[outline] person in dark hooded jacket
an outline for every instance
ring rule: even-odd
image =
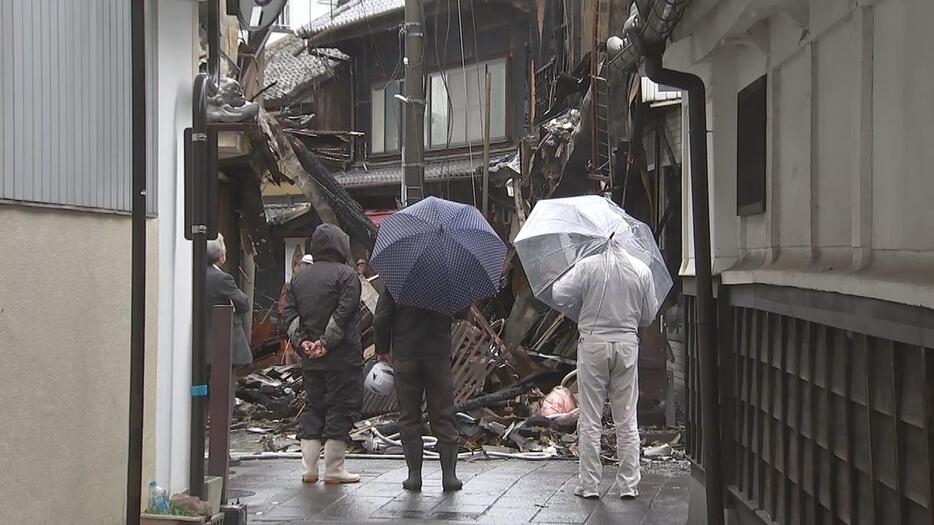
[[[350,440],[349,433],[361,407],[363,394],[362,377],[363,362],[360,333],[360,311],[361,285],[357,274],[347,263],[350,253],[349,237],[338,226],[323,224],[316,229],[311,238],[311,254],[315,262],[294,275],[288,290],[284,312],[286,326],[299,319],[291,338],[293,346],[302,356],[306,406],[301,418],[300,438],[304,465],[303,482],[313,483],[318,480],[318,458],[323,444],[326,468],[323,481],[329,484],[358,482],[360,477],[343,469],[346,446]]]

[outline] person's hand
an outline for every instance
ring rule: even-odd
[[[319,340],[313,343],[311,358],[317,359],[322,357],[327,354],[327,350],[323,343]]]
[[[386,353],[384,354],[378,354],[377,357],[379,361],[388,364],[388,365],[392,365],[392,354],[390,353]]]
[[[315,358],[314,354],[316,349],[316,343],[309,341],[303,341],[301,345],[302,351],[306,356],[310,358]]]

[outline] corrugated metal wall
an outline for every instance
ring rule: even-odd
[[[0,3],[0,128],[0,199],[117,211],[130,211],[131,153],[130,28],[129,17],[130,3],[125,0],[5,0]]]

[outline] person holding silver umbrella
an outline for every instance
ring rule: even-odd
[[[625,254],[617,256],[605,252],[584,258],[553,285],[553,294],[557,300],[580,300],[581,308],[578,323],[580,334],[577,357],[580,416],[578,426],[580,465],[580,484],[574,494],[586,498],[600,497],[597,489],[602,469],[600,454],[603,410],[608,398],[617,434],[617,455],[620,463],[617,481],[621,498],[633,498],[638,495],[640,442],[636,414],[638,399],[637,359],[639,343],[638,330],[651,324],[657,307],[650,270],[640,261]]]
[[[617,433],[618,474],[616,479],[620,496],[625,499],[637,497],[639,480],[639,439],[636,415],[638,399],[637,363],[640,328],[651,324],[672,283],[651,230],[610,201],[597,195],[539,201],[514,242],[534,292],[539,299],[577,322],[580,334],[577,359],[580,416],[578,423],[579,449],[579,484],[574,493],[583,498],[599,498],[598,486],[602,476],[600,453],[603,409],[608,399]]]

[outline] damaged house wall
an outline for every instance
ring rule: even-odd
[[[402,174],[399,147],[374,148],[372,89],[381,87],[391,80],[401,80],[402,74],[398,32],[402,22],[402,12],[398,11],[385,16],[372,16],[366,23],[362,18],[340,31],[324,33],[309,40],[311,49],[336,47],[353,58],[354,130],[364,132],[366,137],[356,143],[355,163],[334,175],[366,209],[395,209]],[[454,9],[447,10],[442,3],[426,6],[425,68],[430,75],[446,69],[453,76],[460,75],[465,65],[468,70],[479,62],[505,60],[503,137],[492,140],[493,158],[515,151],[516,139],[524,130],[526,97],[526,68],[525,43],[528,35],[525,14],[506,2],[487,2],[459,13]],[[482,142],[474,141],[470,147],[453,139],[453,145],[440,140],[426,148],[426,190],[432,194],[463,202],[478,203],[481,194],[479,169],[482,156]],[[493,208],[502,207],[501,202],[511,202],[503,188],[493,190]],[[363,16],[370,12],[359,6],[350,6]],[[470,98],[477,97],[477,86],[470,85]],[[390,96],[383,106],[386,112],[386,104],[400,104]],[[452,95],[463,96],[458,91]]]
[[[499,145],[509,148],[510,155],[491,162],[491,180],[499,184],[499,204],[517,217],[516,202],[524,208],[542,198],[599,191],[591,175],[593,115],[589,87],[599,68],[589,60],[601,60],[602,46],[596,39],[581,47],[581,20],[594,21],[607,12],[566,1],[578,12],[587,7],[586,15],[575,14],[578,30],[563,28],[564,11],[553,11],[558,2],[538,2],[534,18],[503,16],[515,9],[491,2],[478,9],[476,43],[470,25],[465,24],[465,64],[506,57],[510,80],[506,137]],[[536,301],[514,253],[508,259],[503,289],[498,297],[477,304],[470,321],[461,321],[454,329],[453,365],[459,428],[468,449],[478,454],[538,454],[537,458],[573,456],[576,447],[573,374],[578,336],[575,324]],[[337,48],[354,59],[355,128],[366,133],[356,150],[362,161],[336,172],[334,180],[365,207],[389,202],[393,208],[399,191],[393,168],[398,166],[398,152],[374,150],[372,92],[400,76],[398,46],[398,21],[392,11],[355,22],[310,38],[311,50]],[[273,367],[270,361],[259,363],[241,379],[238,391],[238,427],[263,436],[255,440],[262,450],[292,456],[298,448],[294,439],[295,415],[302,411],[301,376],[285,352]],[[399,453],[390,436],[397,431],[394,399],[365,393],[363,417],[353,435],[355,451]],[[459,35],[443,36],[448,23],[456,31],[456,14],[440,10],[427,12],[426,52],[430,74],[447,68],[454,72],[463,70]],[[656,410],[665,396],[667,348],[663,337],[645,339],[661,357],[639,386],[646,406]],[[277,209],[273,228],[285,237],[315,225],[314,215],[298,205]],[[442,179],[427,166],[428,192],[471,201],[470,166],[463,182]],[[443,159],[443,169],[458,169],[458,156],[469,156],[469,148],[457,145],[429,152],[429,159]],[[530,168],[535,181],[526,180],[521,194],[510,193],[507,182],[529,174]],[[535,59],[550,60],[551,53],[563,55],[552,61],[552,71],[537,71]],[[516,156],[516,146],[529,134],[535,136],[521,147],[532,146],[530,155]],[[585,59],[569,65],[563,56],[580,52],[585,47]],[[318,155],[297,152],[307,170]],[[530,88],[540,82],[547,96],[537,99]],[[337,15],[340,20],[363,3],[355,2]],[[606,457],[615,456],[615,444],[604,442]],[[366,311],[362,327],[365,342],[370,331]],[[676,431],[666,438],[663,448],[678,441]],[[373,348],[364,342],[365,356],[373,363]],[[277,257],[285,266],[291,263],[283,252]],[[613,94],[603,93],[599,103],[606,104]],[[511,234],[508,227],[499,233],[506,239]],[[649,432],[646,443],[653,444],[656,437]],[[531,33],[534,38],[527,48],[525,37]],[[390,93],[383,104],[395,102]],[[466,21],[475,13],[463,12]],[[556,388],[563,380],[569,388]],[[534,116],[531,131],[527,120]],[[304,136],[316,134],[312,128]]]
[[[640,78],[630,71],[606,66],[605,38],[610,28],[620,29],[631,15],[629,0],[601,2],[538,2],[531,24],[530,52],[534,67],[528,74],[534,75],[533,105],[535,118],[529,131],[530,171],[522,177],[522,199],[530,208],[540,199],[606,192],[634,216],[647,223],[660,237],[658,242],[669,248],[665,253],[671,275],[676,275],[680,260],[680,223],[675,227],[670,223],[675,213],[663,221],[659,207],[663,200],[665,210],[681,210],[680,185],[680,170],[670,166],[661,175],[648,168],[642,146],[647,138],[641,110]],[[526,352],[550,355],[554,367],[557,358],[573,361],[576,355],[573,333],[574,323],[546,315],[548,309],[535,301],[527,289],[514,283],[525,280],[514,267],[512,293],[501,301],[509,308],[503,339]],[[667,340],[671,329],[677,330],[680,309],[676,305],[677,294],[671,294],[672,308],[653,328],[652,335],[644,338],[640,354],[640,388],[644,407],[664,408],[671,399],[675,374],[668,370],[673,354]],[[606,173],[608,181],[598,183],[593,174],[598,171],[600,148],[609,149],[615,162]]]

